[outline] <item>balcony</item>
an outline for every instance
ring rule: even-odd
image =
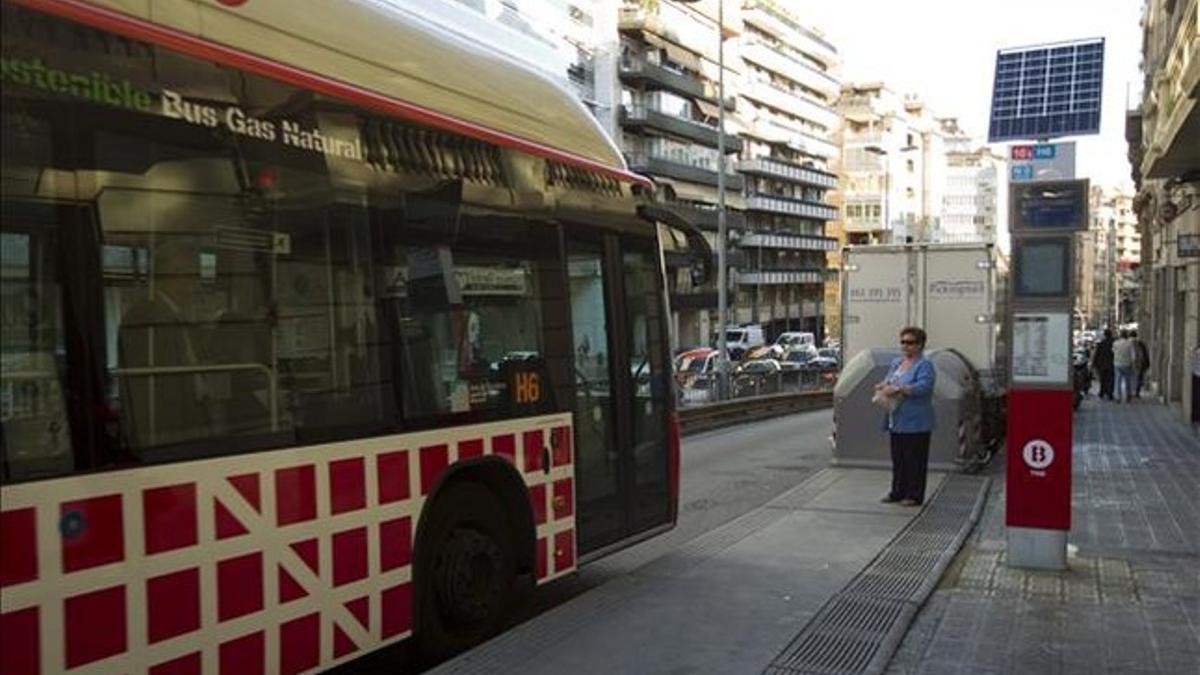
[[[686,96],[707,99],[704,84],[697,79],[673,71],[661,66],[653,64],[644,59],[622,59],[619,75],[623,82],[648,86],[652,88],[668,90]]]
[[[809,269],[805,270],[784,270],[738,271],[737,282],[741,285],[771,285],[824,284],[826,280],[826,273],[824,269]]]
[[[801,94],[783,89],[769,82],[761,81],[748,82],[742,89],[742,95],[778,110],[786,111],[794,115],[808,120],[827,129],[836,129],[839,123],[838,113],[826,106],[813,101]]]
[[[837,250],[839,241],[835,238],[820,236],[792,235],[786,235],[763,233],[751,233],[743,236],[739,241],[739,246],[746,248],[762,248],[791,250],[832,251]]]
[[[680,163],[666,158],[640,153],[628,155],[629,168],[634,172],[660,176],[717,187],[718,185],[718,172],[703,167]],[[740,191],[744,186],[744,180],[741,175],[726,173],[725,184],[727,190]]]
[[[742,52],[743,58],[773,72],[781,74],[792,80],[824,94],[834,101],[840,94],[840,82],[832,76],[794,58],[775,46],[759,39],[750,38],[744,41]]]
[[[779,14],[767,5],[761,5],[742,10],[742,23],[755,26],[784,43],[792,46],[797,50],[805,53],[820,61],[827,67],[835,66],[839,61],[836,49],[833,45],[810,30]]]
[[[782,197],[762,195],[752,195],[746,198],[746,210],[751,211],[758,211],[797,216],[826,221],[838,219],[838,211],[827,205]]]
[[[621,110],[621,125],[630,129],[654,129],[685,138],[711,148],[717,148],[719,144],[719,134],[716,128],[700,122],[686,119],[660,111],[648,106],[635,105],[630,107],[623,106]],[[727,131],[725,135],[725,147],[727,152],[740,153],[742,148],[742,142],[739,137],[730,135]]]
[[[1200,20],[1200,2],[1189,2],[1173,35],[1169,36],[1171,47],[1161,66],[1153,75],[1142,116],[1144,152],[1140,169],[1143,176],[1150,178],[1168,178],[1200,166],[1200,144],[1194,140],[1200,137],[1200,84],[1200,41],[1196,37],[1196,27]]]
[[[761,175],[789,181],[794,183],[815,186],[830,189],[836,188],[837,179],[835,175],[820,171],[769,158],[755,158],[741,161],[737,163],[737,170],[745,174]]]
[[[867,234],[876,232],[880,232],[886,229],[883,224],[882,218],[858,217],[860,218],[847,218],[843,220],[843,230],[847,233],[854,233]]]
[[[776,116],[763,116],[749,122],[743,134],[764,140],[770,143],[781,143],[810,155],[827,159],[839,154],[838,148],[831,142],[806,130],[801,125],[792,123],[784,118]]]

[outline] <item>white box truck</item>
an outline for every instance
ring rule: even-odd
[[[929,335],[928,350],[951,348],[961,353],[982,376],[995,378],[998,386],[1003,386],[1004,355],[1002,326],[1006,290],[1007,262],[991,244],[904,244],[898,245],[847,246],[843,251],[842,288],[842,354],[846,361],[860,351],[873,348],[897,349],[899,330],[906,326],[923,327]]]
[[[943,352],[936,358],[958,382],[940,382],[934,398],[954,397],[953,407],[959,423],[945,429],[943,457],[970,466],[986,462],[1004,434],[1004,395],[1007,388],[1007,351],[1003,326],[1006,309],[1007,259],[991,244],[899,244],[891,245],[848,246],[843,250],[842,285],[842,349],[844,368],[835,393],[835,420],[879,417],[869,404],[871,383],[855,379],[881,378],[880,364],[886,364],[886,349],[899,355],[899,331],[906,326],[922,327],[928,334],[927,352]],[[837,442],[834,459],[878,452],[857,439],[851,443]],[[947,361],[965,361],[963,369]],[[851,395],[852,391],[867,392],[867,397]],[[954,350],[956,357],[944,356],[946,350]],[[858,354],[865,354],[860,363],[854,363]]]

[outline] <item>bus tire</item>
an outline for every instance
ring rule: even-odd
[[[500,631],[513,600],[516,578],[516,559],[512,529],[505,506],[491,490],[476,482],[458,481],[447,485],[435,501],[418,551],[416,646],[422,661],[433,663],[477,645]]]

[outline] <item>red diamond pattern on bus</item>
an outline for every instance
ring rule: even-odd
[[[412,599],[411,584],[404,583],[397,586],[384,590],[381,595],[382,615],[382,637],[386,639],[400,634],[410,630],[412,625]]]
[[[367,527],[362,527],[351,530],[334,534],[332,538],[333,560],[333,583],[335,587],[363,579],[368,574]]]
[[[219,649],[219,661],[220,675],[265,675],[265,634],[260,631],[246,636],[222,643]]]
[[[573,498],[574,494],[573,487],[573,482],[571,478],[567,478],[555,482],[553,486],[553,501],[554,519],[557,520],[568,518],[574,514],[574,509]]]
[[[315,465],[305,465],[284,469],[279,469],[275,473],[277,524],[282,526],[314,520],[316,515]]]
[[[199,567],[185,570],[148,579],[146,583],[147,603],[147,639],[151,644],[200,629],[200,580]]]
[[[515,438],[513,434],[504,434],[492,436],[491,445],[493,454],[507,459],[515,465],[516,463],[516,449]]]
[[[217,562],[217,592],[218,620],[222,622],[259,611],[264,607],[263,558],[260,552],[250,554]]]
[[[408,451],[396,451],[379,455],[376,460],[377,469],[379,498],[381,505],[408,499],[410,495],[409,464]]]
[[[229,477],[227,480],[247,502],[253,507],[256,512],[261,512],[260,482],[258,474],[243,474],[237,476]]]
[[[149,555],[196,545],[197,540],[196,491],[195,482],[146,490],[142,492],[145,552]]]
[[[333,640],[333,649],[334,657],[338,658],[354,652],[358,650],[358,646],[345,633],[340,627],[335,624],[332,626]]]
[[[553,467],[565,466],[571,464],[571,445],[572,441],[571,428],[568,426],[559,426],[553,428],[551,432],[552,454],[552,463]]]
[[[198,645],[219,643],[214,657],[218,672],[257,675],[273,672],[305,672],[330,664],[321,660],[361,654],[410,633],[413,619],[412,575],[414,533],[426,500],[393,507],[435,487],[453,462],[474,459],[489,451],[523,471],[526,490],[538,526],[536,576],[540,583],[572,570],[575,566],[573,471],[560,467],[571,441],[569,418],[563,415],[553,427],[540,420],[504,423],[499,434],[451,433],[431,444],[427,434],[415,449],[347,452],[343,445],[321,447],[319,452],[281,454],[255,468],[253,456],[198,462],[183,483],[176,468],[147,467],[129,479],[96,481],[106,487],[72,491],[70,501],[36,501],[22,494],[19,509],[0,512],[0,580],[6,586],[40,582],[39,565],[47,545],[59,545],[63,571],[75,579],[38,603],[58,602],[63,622],[54,627],[64,645],[56,664],[38,663],[40,650],[0,650],[0,673],[41,673],[82,666],[114,673],[136,671],[166,674],[199,672],[203,664]],[[38,645],[47,611],[39,605],[14,609],[6,592],[6,614],[0,615],[0,630],[27,645]],[[39,533],[39,508],[59,516],[58,526]],[[283,551],[267,552],[261,539],[281,536]],[[202,613],[203,593],[214,595],[212,616]],[[373,570],[386,573],[387,588],[369,576]],[[99,586],[116,578],[129,585]]]
[[[7,511],[0,513],[0,551],[0,588],[38,579],[38,566],[36,532],[36,512],[34,507]]]
[[[345,608],[354,616],[362,627],[369,631],[370,626],[369,615],[370,600],[369,595],[344,603]]]
[[[292,543],[290,546],[312,571],[319,576],[320,571],[319,566],[318,547],[318,543],[317,539],[308,539],[303,541]]]
[[[278,591],[281,604],[305,597],[309,594],[294,578],[291,574],[281,567],[278,568]]]
[[[248,534],[249,532],[223,504],[214,499],[215,534],[218,539],[225,539]]]
[[[535,525],[541,525],[547,522],[546,487],[544,484],[533,485],[528,487],[528,493],[534,521]]]
[[[125,587],[121,585],[69,597],[64,602],[64,615],[66,664],[69,669],[124,652],[127,648],[126,628],[127,624]]]
[[[425,495],[429,494],[449,464],[448,449],[446,444],[423,447],[419,451],[421,482],[421,493]]]
[[[410,517],[404,517],[380,523],[380,541],[379,539],[381,571],[389,571],[410,564],[412,548],[412,522]]]
[[[524,431],[523,438],[525,472],[530,473],[542,470],[543,455],[544,451],[543,434],[542,430]]]
[[[157,665],[150,668],[149,675],[201,675],[201,655],[198,651],[175,659]]]
[[[459,461],[482,456],[484,453],[484,441],[480,438],[458,442],[458,457]]]
[[[360,457],[331,462],[329,466],[331,511],[334,515],[363,509],[366,505],[365,476],[364,460]]]
[[[556,573],[567,571],[575,565],[575,553],[574,532],[570,530],[567,531],[557,533],[554,538],[555,542],[554,551],[554,568]]]
[[[109,495],[62,503],[60,507],[60,533],[62,537],[62,559],[64,572],[73,572],[124,560],[124,544],[121,494]]]
[[[280,626],[280,672],[286,675],[291,675],[313,668],[319,663],[320,643],[320,613],[314,613],[285,623]]]
[[[7,675],[37,675],[39,671],[38,659],[40,655],[39,611],[37,607],[0,614],[0,634],[6,644],[13,645],[23,645],[20,649],[0,648],[0,673]]]

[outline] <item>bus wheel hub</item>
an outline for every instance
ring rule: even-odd
[[[486,620],[495,608],[502,592],[500,573],[503,554],[495,539],[475,529],[459,527],[453,530],[444,542],[435,562],[435,589],[443,615],[460,623],[473,623]]]

